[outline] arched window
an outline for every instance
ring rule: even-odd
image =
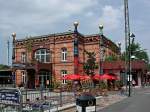
[[[46,63],[50,62],[50,51],[46,49],[40,49],[36,51],[35,54],[35,59],[39,61],[39,62]]]
[[[60,49],[62,50],[61,55],[61,61],[67,61],[67,49],[65,48]]]

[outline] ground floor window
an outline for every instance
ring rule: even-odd
[[[22,84],[25,84],[26,82],[26,76],[25,71],[21,71],[21,80]]]
[[[63,78],[66,74],[67,76],[67,70],[61,70],[61,75]],[[66,80],[62,80],[62,84],[66,84]]]

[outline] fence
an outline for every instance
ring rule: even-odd
[[[58,109],[58,107],[75,102],[75,100],[74,93],[72,92],[63,91],[60,89],[56,91],[52,91],[47,89],[48,90],[29,90],[25,89],[21,90],[17,89],[0,89],[0,112],[44,112],[45,110],[49,110],[51,112],[53,110],[57,111]],[[17,95],[16,93],[17,91]],[[5,95],[5,99],[4,97]],[[6,97],[7,95],[7,99]]]

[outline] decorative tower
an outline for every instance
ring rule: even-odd
[[[78,44],[78,32],[77,28],[79,24],[78,22],[74,22],[74,27],[75,27],[74,31],[75,35],[74,40],[74,74],[78,74],[78,69],[79,61],[79,57]]]
[[[100,61],[99,68],[99,74],[103,74],[103,70],[102,65],[104,54],[104,48],[103,35],[103,25],[99,25],[99,38],[100,36],[99,43],[99,48],[100,52],[99,50],[100,54],[100,58],[99,63]]]

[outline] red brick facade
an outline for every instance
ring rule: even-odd
[[[66,70],[68,75],[69,74],[74,74],[74,39],[78,37],[78,56],[79,61],[78,70],[79,74],[84,74],[83,68],[83,64],[86,60],[86,55],[84,51],[85,50],[96,53],[96,62],[99,63],[100,57],[100,46],[99,44],[101,40],[101,36],[97,34],[95,35],[91,35],[85,36],[79,33],[71,32],[66,32],[64,33],[60,33],[47,35],[35,37],[33,37],[21,40],[16,40],[15,43],[15,60],[13,64],[16,70],[16,83],[17,85],[21,84],[23,79],[21,78],[22,74],[21,75],[21,70],[25,72],[25,74],[28,74],[28,83],[33,82],[27,86],[31,87],[29,86],[31,85],[34,87],[40,84],[39,80],[43,80],[38,78],[40,77],[39,76],[40,70],[45,70],[49,71],[49,75],[51,75],[51,80],[47,82],[50,83],[54,81],[62,81],[61,79],[62,75],[61,72],[62,70]],[[106,52],[103,54],[106,56],[113,55],[118,56],[119,52],[119,49],[115,43],[108,39],[104,36],[102,36],[103,38],[105,50]],[[37,62],[35,58],[35,52],[40,49],[47,49],[50,53],[50,62],[46,63]],[[67,51],[66,61],[62,61],[62,48],[65,48]],[[24,52],[26,57],[25,62],[22,62],[22,53]],[[94,72],[98,73],[99,69],[98,69]]]

